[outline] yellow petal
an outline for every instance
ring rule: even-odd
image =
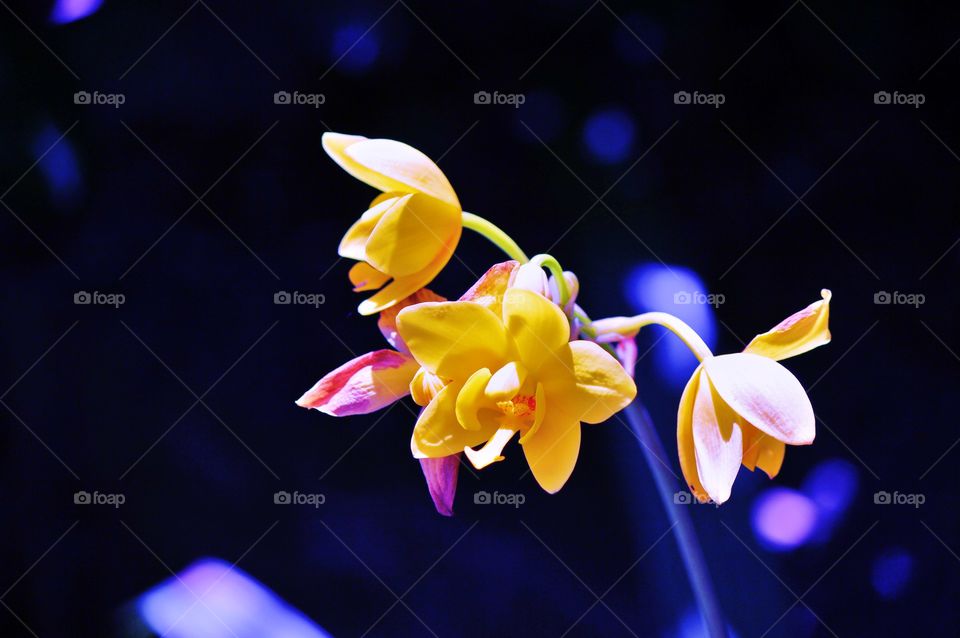
[[[535,375],[545,363],[560,364],[558,352],[569,340],[569,325],[566,317],[558,307],[541,295],[522,289],[510,288],[506,291],[503,303],[503,321],[511,338],[515,344],[521,361],[530,372]]]
[[[832,296],[830,290],[825,289],[821,291],[822,300],[812,303],[806,308],[792,315],[767,332],[756,336],[745,349],[744,352],[765,356],[776,360],[780,360],[806,352],[829,342],[831,338],[828,324],[829,314],[829,303]]]
[[[504,328],[498,317],[484,307],[473,302],[428,302],[406,308],[398,314],[397,325],[400,334],[410,351],[419,363],[432,372],[444,378],[464,381],[480,368],[499,369],[506,361],[508,343]]]
[[[762,440],[759,454],[757,460],[756,466],[763,470],[771,479],[776,477],[782,466],[785,454],[785,444],[766,435]]]
[[[509,400],[516,396],[520,390],[527,377],[527,372],[523,365],[515,361],[513,361],[505,365],[492,375],[487,384],[485,390],[486,396],[494,401]]]
[[[353,290],[359,292],[359,291],[374,290],[379,288],[391,278],[365,262],[362,261],[355,264],[350,270],[348,274],[350,280],[354,287]]]
[[[802,445],[812,443],[815,435],[815,420],[812,406],[801,384],[792,373],[772,359],[750,353],[739,353],[708,358],[702,364],[713,385],[726,404],[735,412],[752,425],[776,439],[792,445]]]
[[[543,383],[537,383],[535,394],[535,403],[536,407],[534,415],[534,421],[529,429],[519,440],[520,444],[525,444],[528,440],[538,432],[543,422],[547,412],[546,395]]]
[[[464,447],[477,445],[486,440],[493,434],[494,429],[474,431],[467,430],[460,426],[455,413],[456,398],[461,387],[457,384],[449,384],[441,390],[421,413],[417,421],[411,441],[411,448],[415,458],[438,458],[462,452]]]
[[[509,428],[500,428],[495,433],[480,450],[475,450],[471,447],[465,447],[464,452],[474,467],[479,470],[484,468],[493,463],[505,460],[501,453],[505,446],[517,431]]]
[[[360,261],[366,260],[365,247],[371,233],[385,213],[393,207],[404,201],[402,197],[389,196],[385,194],[375,200],[369,209],[361,215],[360,219],[351,226],[341,240],[338,249],[338,254],[343,257]]]
[[[433,279],[443,268],[449,260],[459,238],[459,229],[457,236],[452,238],[445,250],[426,268],[412,275],[395,279],[368,299],[360,303],[357,311],[362,315],[371,315],[394,306],[430,283]]]
[[[572,473],[579,453],[581,434],[581,425],[577,419],[558,410],[548,409],[536,435],[527,438],[523,444],[523,449],[532,473],[542,488],[550,493],[555,493],[561,489]]]
[[[481,409],[496,407],[484,394],[485,387],[492,376],[489,369],[481,368],[471,375],[458,394],[456,401],[456,415],[461,426],[469,430],[480,430],[482,425],[478,415]]]
[[[601,423],[628,405],[636,397],[637,389],[633,380],[615,358],[594,342],[579,340],[570,342],[569,347],[572,354],[572,364],[575,383],[572,394],[564,397],[564,405],[575,405],[573,413],[582,421],[591,424]]]
[[[696,456],[693,434],[693,410],[702,375],[702,367],[698,367],[693,373],[682,394],[678,411],[678,423],[677,434],[679,459],[682,472],[693,496],[700,502],[709,502],[709,496],[701,483],[697,467]]]
[[[502,300],[511,280],[519,266],[519,262],[513,260],[496,264],[487,270],[480,278],[459,300],[464,301],[472,301],[488,308],[498,316],[502,316]]]
[[[427,406],[445,385],[443,381],[434,374],[428,371],[424,367],[419,367],[410,384],[410,393],[415,403],[421,406]]]
[[[370,234],[365,246],[365,259],[382,272],[398,278],[416,273],[428,266],[437,256],[445,251],[454,237],[458,238],[461,231],[461,218],[459,210],[441,202],[422,195],[408,195],[399,200],[382,215]]]
[[[719,505],[729,499],[732,486],[741,465],[743,449],[743,439],[740,427],[725,415],[719,397],[713,390],[707,376],[701,379],[694,402],[692,420],[692,432],[698,476],[703,487],[712,500]]]
[[[322,138],[322,144],[327,153],[345,170],[358,179],[382,191],[422,192],[459,208],[460,204],[449,182],[434,162],[421,152],[403,143],[385,139],[368,139],[363,137],[333,133],[325,133]]]

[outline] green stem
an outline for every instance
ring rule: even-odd
[[[523,263],[527,263],[530,260],[516,242],[506,233],[494,224],[479,216],[463,210],[462,215],[463,226],[478,233],[486,238],[499,248],[511,258]]]
[[[548,254],[538,254],[532,258],[531,262],[537,265],[548,269],[553,276],[556,282],[561,299],[559,305],[563,308],[565,307],[570,298],[570,291],[562,268],[558,261],[552,256]]]
[[[700,361],[712,356],[712,352],[697,332],[679,318],[664,312],[650,312],[630,317],[614,317],[593,321],[593,327],[599,335],[613,333],[625,336],[634,336],[643,327],[650,325],[660,325],[670,330],[681,339]]]

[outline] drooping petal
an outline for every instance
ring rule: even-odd
[[[511,260],[496,264],[488,269],[470,289],[460,297],[460,301],[472,301],[489,309],[498,317],[502,316],[502,300],[514,274],[519,266],[519,262]]]
[[[365,245],[365,259],[379,270],[397,278],[416,273],[427,267],[448,245],[451,237],[459,236],[461,229],[461,219],[459,210],[437,200],[418,194],[403,197],[381,216],[369,236]]]
[[[615,358],[595,343],[581,340],[571,342],[561,350],[558,363],[549,373],[540,375],[547,390],[548,402],[560,405],[562,410],[577,417],[581,421],[592,424],[601,423],[626,406],[635,398],[637,390],[633,380]]]
[[[493,463],[505,460],[501,453],[503,449],[516,432],[516,430],[508,428],[499,428],[483,447],[478,450],[468,447],[464,449],[464,452],[474,467],[478,470],[482,469]]]
[[[757,459],[756,466],[763,470],[771,479],[775,478],[782,467],[785,455],[785,444],[771,437],[766,436],[761,443],[760,452]]]
[[[710,498],[700,480],[697,464],[693,432],[693,416],[695,400],[698,393],[702,375],[702,367],[698,367],[693,373],[682,394],[678,410],[678,424],[677,433],[679,460],[684,478],[691,491],[692,495],[700,502],[707,502]]]
[[[301,407],[312,408],[333,416],[344,416],[369,413],[385,406],[408,394],[410,382],[418,368],[418,364],[408,355],[385,349],[364,354],[346,363],[323,377],[295,403]]]
[[[348,276],[354,287],[353,290],[358,292],[362,291],[378,289],[391,278],[365,262],[357,262],[349,271]]]
[[[766,357],[747,353],[737,353],[708,358],[703,363],[704,370],[724,402],[735,412],[761,431],[783,442],[794,445],[812,444],[815,434],[815,419],[812,406],[802,386],[795,376],[779,363]]]
[[[479,368],[499,369],[506,361],[508,343],[505,330],[498,317],[489,310],[474,302],[427,302],[406,308],[398,314],[397,323],[400,334],[417,361],[429,370],[442,377],[464,381]]]
[[[427,484],[429,492],[438,513],[445,516],[453,516],[453,504],[455,496],[460,462],[460,454],[437,458],[423,458],[419,459]]]
[[[406,200],[402,197],[384,194],[374,202],[368,210],[350,227],[341,240],[338,249],[338,254],[343,257],[360,261],[366,260],[365,247],[371,233],[385,213]]]
[[[460,204],[449,182],[437,165],[421,152],[406,144],[392,140],[382,139],[368,139],[363,137],[329,132],[322,136],[323,149],[346,171],[358,179],[382,191],[421,192],[459,208]]]
[[[549,493],[555,493],[561,489],[570,476],[576,464],[579,452],[581,436],[581,426],[579,420],[549,406],[535,436],[528,437],[522,445],[524,453],[532,473],[542,488]]]
[[[741,465],[743,448],[743,440],[740,426],[732,420],[733,415],[722,408],[720,398],[713,390],[707,377],[701,377],[693,407],[692,432],[698,476],[703,487],[712,500],[718,505],[728,500],[732,486]]]
[[[541,295],[520,288],[509,288],[505,294],[503,304],[503,322],[516,347],[522,362],[531,374],[536,374],[544,364],[553,365],[559,364],[558,351],[569,341],[569,323],[560,308]]]
[[[493,433],[495,429],[467,430],[460,425],[457,419],[455,409],[457,396],[461,388],[460,384],[447,384],[421,412],[417,421],[411,441],[411,449],[415,458],[437,458],[459,453],[466,447],[472,447],[488,439]]]
[[[380,312],[378,319],[378,327],[385,338],[392,347],[400,352],[409,353],[408,349],[397,331],[396,317],[400,310],[412,305],[425,302],[445,301],[445,298],[426,288],[422,288],[391,307]]]
[[[485,391],[486,396],[495,401],[508,400],[517,395],[524,383],[527,377],[527,371],[521,363],[513,361],[508,363],[495,372],[489,380],[486,386]]]
[[[829,304],[832,296],[830,290],[824,288],[821,292],[822,299],[811,304],[804,309],[795,313],[767,332],[756,336],[744,350],[745,352],[780,360],[806,352],[829,342],[831,338],[828,324],[829,316]]]

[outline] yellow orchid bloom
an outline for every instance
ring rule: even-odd
[[[570,324],[562,309],[539,293],[516,286],[516,262],[507,274],[501,266],[497,276],[483,278],[468,294],[470,301],[420,303],[406,308],[397,315],[398,332],[423,371],[414,380],[412,392],[414,400],[425,406],[414,429],[410,446],[416,458],[445,458],[463,451],[478,470],[503,458],[502,449],[517,432],[533,476],[546,491],[554,494],[566,483],[577,461],[581,437],[581,422],[600,423],[633,401],[637,387],[619,363],[596,343],[570,339]],[[434,391],[423,392],[425,385]]]
[[[343,236],[338,251],[340,255],[358,262],[350,271],[349,277],[356,291],[380,290],[359,305],[358,312],[364,315],[374,314],[392,306],[430,283],[449,261],[459,241],[463,226],[461,205],[449,182],[437,165],[421,152],[401,142],[335,133],[325,133],[322,138],[323,148],[344,170],[365,183],[383,192]]]
[[[831,337],[828,326],[830,290],[822,290],[822,299],[788,318],[769,331],[754,338],[743,352],[705,358],[693,374],[682,395],[678,412],[678,449],[683,474],[693,493],[700,500],[710,499],[719,505],[727,500],[741,464],[752,471],[759,467],[772,479],[780,472],[785,454],[785,445],[809,445],[815,438],[815,417],[811,403],[800,381],[777,361],[800,354],[829,342]]]

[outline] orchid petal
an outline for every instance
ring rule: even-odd
[[[333,416],[344,416],[370,413],[408,395],[410,382],[419,367],[409,355],[385,349],[367,353],[348,362],[329,373],[321,379],[296,402],[301,407],[312,408]]]
[[[357,262],[349,271],[348,276],[354,287],[353,290],[357,292],[377,289],[383,286],[391,277],[383,273],[372,266],[365,262]]]
[[[551,407],[546,413],[535,436],[527,437],[522,446],[530,469],[540,486],[549,493],[555,493],[561,489],[572,473],[578,457],[581,438],[581,425],[577,419]]]
[[[830,290],[824,289],[821,292],[822,299],[811,304],[804,309],[795,313],[767,332],[756,336],[744,350],[745,352],[780,360],[806,352],[829,342],[831,338],[828,324],[829,318],[829,304],[832,296]]]
[[[364,248],[366,261],[381,271],[397,278],[414,274],[424,269],[440,254],[446,250],[452,238],[459,238],[462,226],[460,210],[423,195],[415,194],[405,196],[383,213],[370,233]]]
[[[482,469],[493,463],[505,460],[501,454],[505,446],[517,431],[515,429],[507,428],[499,428],[483,447],[478,450],[468,447],[464,448],[464,452],[471,463],[477,470]]]
[[[494,428],[473,431],[464,429],[457,420],[455,409],[457,396],[462,386],[456,384],[447,384],[422,411],[416,423],[411,441],[411,449],[415,458],[437,458],[459,453],[466,447],[472,447],[488,439],[494,433]]]
[[[636,396],[636,386],[633,380],[615,358],[595,343],[581,340],[571,342],[561,350],[558,359],[561,363],[550,374],[542,376],[550,402],[560,405],[562,410],[577,417],[581,421],[592,424],[601,423],[628,405]]]
[[[464,301],[471,301],[479,304],[489,309],[499,317],[502,313],[502,300],[511,280],[519,266],[519,262],[512,260],[496,264],[487,270],[480,278],[459,300]]]
[[[366,260],[365,246],[373,230],[384,215],[395,206],[404,204],[409,195],[402,197],[398,197],[394,194],[383,194],[372,203],[370,208],[350,227],[341,240],[338,249],[338,254],[343,257],[360,261]]]
[[[703,362],[703,366],[712,384],[727,405],[743,419],[760,430],[776,439],[792,445],[802,445],[812,443],[815,435],[815,419],[812,406],[802,386],[793,374],[774,360],[754,354],[738,353],[709,358]]]
[[[697,466],[696,453],[693,434],[693,420],[694,406],[702,376],[702,366],[695,370],[683,391],[678,410],[678,424],[677,433],[679,458],[682,472],[693,496],[700,502],[707,502],[710,498],[701,482]]]
[[[414,402],[423,407],[427,406],[445,385],[444,381],[421,366],[417,371],[410,385],[410,392]]]
[[[378,317],[378,327],[386,340],[396,350],[409,354],[409,351],[398,332],[396,324],[396,317],[399,311],[409,306],[424,302],[445,301],[445,298],[426,288],[422,288],[391,307],[381,312]]]
[[[742,433],[739,425],[732,421],[732,414],[726,414],[722,403],[706,377],[702,377],[693,405],[692,430],[698,476],[706,492],[716,504],[720,505],[728,499],[742,461],[743,443]]]
[[[503,323],[516,346],[522,363],[532,374],[536,374],[544,364],[559,364],[558,351],[569,339],[569,325],[566,317],[558,307],[543,296],[527,290],[516,288],[509,288],[505,294],[503,304]]]
[[[460,454],[436,458],[423,458],[419,459],[427,484],[429,492],[438,513],[445,516],[453,516],[453,504],[455,496],[460,462]]]
[[[482,368],[473,373],[464,384],[457,396],[455,408],[457,419],[463,428],[470,430],[479,430],[483,427],[478,414],[483,407],[492,408],[496,407],[492,401],[485,396],[484,391],[488,382],[491,378],[491,374],[488,368]]]
[[[527,372],[523,365],[516,361],[512,361],[503,366],[492,375],[487,384],[485,390],[486,396],[495,401],[508,400],[516,396],[519,392],[527,377]]]

